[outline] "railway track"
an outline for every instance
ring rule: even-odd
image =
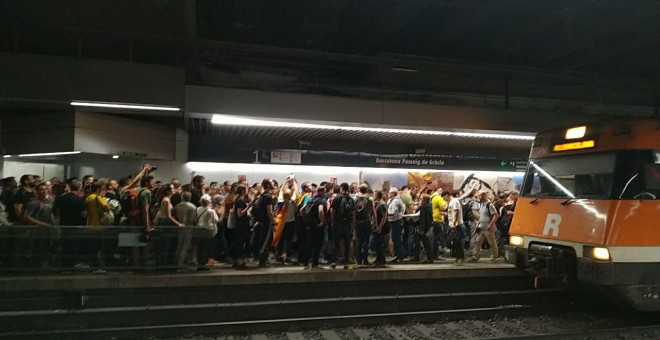
[[[461,320],[467,317],[486,317],[494,314],[516,316],[531,314],[573,301],[575,297],[568,293],[552,289],[544,290],[530,290],[366,296],[343,297],[316,299],[299,299],[241,302],[200,304],[115,307],[0,312],[0,318],[6,326],[0,337],[23,338],[109,338],[168,337],[195,334],[239,334],[253,331],[257,329],[272,332],[286,332],[292,328],[317,329],[328,327],[343,327],[354,324],[375,325],[385,322],[393,324],[405,323],[411,320],[430,321],[441,319]]]
[[[533,289],[530,277],[514,277],[472,278],[324,282],[229,286],[107,289],[76,291],[28,291],[10,296],[0,296],[0,338],[61,338],[65,339],[170,338],[287,340],[306,339],[487,339],[528,339],[615,338],[625,333],[640,334],[639,338],[658,338],[655,327],[660,314],[618,313],[622,309],[589,300],[583,294],[556,289]]]
[[[222,339],[288,340],[309,339],[346,340],[361,339],[405,340],[439,339],[644,339],[660,337],[659,313],[634,313],[577,296],[573,293],[554,289],[512,289],[497,291],[467,291],[452,293],[404,294],[269,300],[262,301],[258,299],[220,303],[159,304],[149,305],[134,304],[128,307],[115,292],[109,296],[89,296],[91,308],[8,311],[0,312],[3,328],[0,338],[24,338],[101,339],[105,338]],[[142,301],[154,301],[147,296],[142,296]],[[111,306],[110,300],[123,306]]]

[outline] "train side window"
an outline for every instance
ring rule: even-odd
[[[644,166],[642,171],[643,187],[643,191],[637,194],[635,198],[644,199],[658,199],[660,196],[660,164],[657,163],[653,164],[648,164]]]
[[[660,152],[656,150],[628,150],[620,153],[617,162],[617,174],[616,187],[614,191],[619,199],[657,199],[660,194],[656,175],[660,175]]]

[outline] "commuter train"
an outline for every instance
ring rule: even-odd
[[[510,229],[510,243],[506,248],[506,261],[542,278],[552,278],[603,294],[608,298],[635,309],[647,311],[660,310],[660,119],[649,118],[606,121],[585,125],[547,131],[538,134],[533,143],[528,167]]]

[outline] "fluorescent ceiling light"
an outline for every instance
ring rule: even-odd
[[[176,107],[165,106],[133,104],[112,103],[96,102],[84,101],[71,101],[71,106],[94,107],[110,108],[127,109],[152,110],[169,111],[180,111],[180,108]]]
[[[82,152],[80,151],[71,151],[69,152],[59,152],[41,153],[23,154],[19,154],[18,157],[29,157],[48,156],[53,156],[66,155],[79,154]]]
[[[410,72],[418,72],[418,70],[413,68],[406,67],[400,66],[394,66],[391,68],[393,71]]]
[[[13,156],[10,155],[3,155],[4,158],[9,158]]]
[[[401,129],[391,128],[364,127],[352,126],[344,126],[324,124],[317,124],[275,121],[252,118],[239,117],[227,115],[214,114],[211,120],[212,124],[225,125],[252,126],[267,127],[299,128],[312,129],[351,131],[391,133],[429,135],[480,138],[509,139],[516,140],[534,140],[535,136],[523,135],[488,133],[458,132],[434,130]]]
[[[113,155],[112,158],[114,159],[118,159],[119,157],[119,155]]]
[[[252,126],[280,127],[297,128],[322,129],[338,130],[342,128],[339,126],[319,124],[313,124],[290,122],[270,121],[232,116],[222,115],[213,115],[211,122],[214,124],[225,125]]]

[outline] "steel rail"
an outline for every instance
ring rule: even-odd
[[[592,336],[596,337],[611,336],[629,336],[641,333],[650,332],[660,332],[660,325],[644,325],[642,326],[637,326],[613,328],[571,331],[547,333],[528,335],[515,335],[502,337],[480,338],[481,339],[497,340],[512,339],[518,340],[527,339],[561,339],[565,340],[574,338],[581,339],[587,338]]]
[[[265,327],[277,325],[273,329],[285,329],[293,325],[300,326],[303,322],[312,325],[334,323],[338,320],[340,325],[348,325],[357,323],[366,324],[380,322],[384,319],[396,318],[425,317],[435,316],[440,317],[461,316],[461,318],[468,318],[472,315],[481,315],[485,313],[499,313],[527,311],[536,306],[532,305],[512,305],[507,306],[461,309],[422,311],[340,315],[329,315],[310,317],[234,321],[210,322],[191,324],[176,324],[118,327],[96,328],[19,332],[0,333],[0,338],[9,337],[15,338],[20,337],[63,336],[86,336],[107,333],[115,337],[120,337],[127,332],[126,337],[131,337],[138,333],[147,333],[152,335],[156,332],[175,330],[181,334],[202,330],[206,333],[215,329],[226,331],[228,327],[232,328],[244,326],[253,327],[257,325]]]
[[[502,298],[506,296],[529,295],[536,295],[562,292],[562,289],[535,289],[533,290],[503,291],[481,292],[467,292],[453,293],[394,295],[366,296],[353,296],[330,298],[296,299],[288,299],[265,301],[216,303],[194,304],[160,305],[151,305],[124,307],[108,307],[73,309],[41,310],[15,311],[0,311],[0,317],[13,316],[26,316],[47,315],[70,314],[86,314],[118,312],[154,311],[161,310],[192,310],[213,308],[244,307],[285,306],[292,306],[310,303],[355,302],[363,302],[367,303],[375,301],[379,302],[390,301],[400,301],[427,298],[443,298],[476,297],[480,296],[493,298]]]

